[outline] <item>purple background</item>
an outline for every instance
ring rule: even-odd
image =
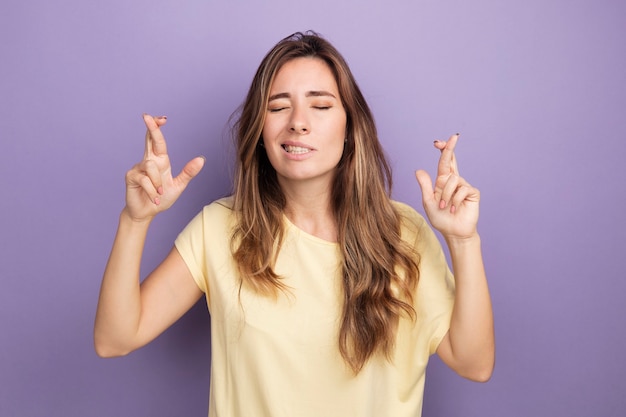
[[[3,1],[0,10],[0,234],[0,416],[206,416],[210,355],[207,307],[200,304],[152,344],[122,359],[97,359],[92,346],[92,328],[100,280],[124,200],[124,173],[143,156],[142,112],[168,115],[166,134],[175,169],[197,154],[205,154],[209,163],[174,208],[154,223],[143,263],[146,273],[167,253],[177,233],[204,204],[230,191],[228,118],[242,100],[261,57],[277,40],[294,31],[314,28],[332,41],[347,58],[374,112],[395,172],[394,198],[422,207],[413,171],[423,167],[434,173],[438,154],[431,142],[461,131],[458,153],[462,174],[482,190],[481,231],[496,316],[497,366],[489,384],[464,382],[434,358],[428,372],[424,416],[625,416],[626,364],[624,243],[626,79],[626,3],[617,0],[437,1],[338,2],[250,1],[32,1]]]

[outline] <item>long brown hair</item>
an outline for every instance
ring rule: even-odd
[[[338,242],[342,255],[343,309],[338,339],[340,353],[350,368],[357,374],[373,354],[380,352],[390,359],[399,317],[405,315],[414,318],[415,312],[412,306],[412,294],[418,279],[418,254],[400,238],[401,218],[390,200],[392,182],[391,170],[379,141],[371,112],[345,60],[329,42],[312,32],[294,34],[282,40],[265,56],[254,77],[234,130],[237,156],[234,190],[234,207],[238,220],[231,242],[232,250],[244,283],[263,294],[276,294],[278,290],[286,288],[273,268],[284,234],[282,218],[286,200],[277,180],[276,173],[260,143],[268,103],[270,87],[278,70],[288,61],[300,57],[316,57],[327,63],[334,75],[347,116],[347,135],[344,153],[337,167],[332,190],[331,204],[338,227]]]

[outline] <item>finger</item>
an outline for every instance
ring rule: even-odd
[[[167,119],[165,116],[155,117],[145,114],[143,116],[144,122],[147,128],[145,139],[145,146],[144,159],[149,159],[153,156],[166,155],[167,151],[165,139],[160,129],[160,126],[164,125]]]
[[[451,203],[457,207],[459,207],[464,201],[471,202],[478,202],[480,199],[480,191],[476,188],[465,182],[460,185],[459,186],[456,191],[452,198]]]
[[[150,178],[146,175],[142,175],[139,179],[141,187],[150,199],[154,204],[159,205],[160,203],[160,197],[153,183]]]
[[[470,194],[472,188],[466,185],[461,185],[456,189],[452,199],[449,204],[451,213],[455,213],[458,209],[463,203]]]
[[[153,117],[149,114],[143,113],[142,117],[147,128],[145,136],[145,142],[144,159],[148,159],[152,154],[152,142],[150,132],[150,128],[154,129],[158,127]]]
[[[155,118],[154,116],[155,123],[160,127],[161,127],[166,124],[167,120],[167,116],[156,116]]]
[[[156,163],[152,160],[146,160],[141,163],[143,170],[152,183],[155,189],[159,195],[163,195],[163,188],[161,174]]]
[[[438,150],[442,151],[445,149],[447,142],[445,141],[435,140],[434,143],[435,148],[440,149]],[[452,158],[452,171],[458,174],[458,168],[455,153],[453,153]]]
[[[450,175],[447,180],[442,190],[440,200],[438,201],[438,205],[440,209],[444,209],[452,200],[453,196],[456,192],[459,186],[460,182],[460,178],[456,175]]]
[[[438,169],[438,176],[443,175],[454,174],[458,174],[458,169],[454,152],[459,136],[458,132],[457,134],[451,136],[445,144],[445,145],[441,150],[441,155],[439,160]],[[438,141],[434,144],[438,148],[442,145],[437,146],[437,143],[442,141]]]
[[[456,153],[452,151],[452,159],[450,171],[453,173],[458,174],[459,172],[459,168],[457,164]],[[436,140],[434,143],[436,148],[443,152],[444,148],[445,149],[448,142],[447,142],[443,140]]]
[[[157,191],[154,185],[150,179],[142,169],[143,168],[139,164],[126,173],[126,179],[127,187],[132,188],[138,187],[142,189],[150,201],[157,205],[161,202]]]
[[[422,200],[424,206],[436,204],[434,196],[432,181],[429,175],[425,170],[419,170],[415,172],[416,178],[421,190],[422,194]]]
[[[193,178],[200,172],[203,167],[206,159],[202,156],[193,159],[186,164],[183,168],[180,173],[175,179],[184,189]]]

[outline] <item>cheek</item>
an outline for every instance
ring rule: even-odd
[[[342,140],[347,136],[347,120],[345,116],[338,119],[335,125],[335,133],[337,136],[341,136]]]
[[[279,130],[278,125],[279,124],[274,121],[268,121],[266,120],[263,126],[262,131],[262,137],[264,141],[268,141],[274,139],[274,138]]]
[[[260,143],[267,149],[268,146],[271,138],[271,132],[267,129],[264,127],[261,133]]]

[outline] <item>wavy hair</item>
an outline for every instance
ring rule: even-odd
[[[244,284],[265,295],[274,295],[287,288],[273,269],[284,235],[282,218],[286,200],[261,142],[261,136],[267,110],[270,88],[277,72],[287,61],[302,57],[314,57],[325,61],[335,77],[341,100],[347,115],[347,140],[342,158],[338,164],[332,187],[331,203],[338,229],[338,243],[342,256],[343,308],[338,338],[339,350],[347,365],[357,374],[372,355],[381,353],[390,360],[398,321],[402,315],[415,319],[412,294],[417,284],[419,256],[413,248],[403,242],[400,233],[402,219],[390,200],[392,181],[391,170],[378,139],[375,123],[370,110],[344,58],[330,43],[314,32],[297,33],[283,39],[264,57],[256,73],[233,130],[236,147],[237,162],[234,183],[234,209],[238,219],[231,241],[231,248]]]

